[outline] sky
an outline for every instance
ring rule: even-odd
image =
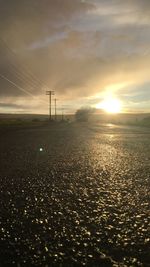
[[[46,90],[54,90],[56,95],[52,98],[57,98],[59,108],[63,106],[68,114],[81,107],[94,106],[109,96],[119,98],[123,106],[123,112],[150,112],[150,0],[144,0],[45,0],[0,0],[0,110],[1,113],[48,113],[48,98],[45,93]]]

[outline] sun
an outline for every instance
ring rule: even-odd
[[[108,113],[114,113],[112,114],[119,113],[120,113],[122,109],[122,105],[120,100],[116,98],[109,98],[105,99],[101,102],[96,105],[97,110],[98,109],[101,109]]]

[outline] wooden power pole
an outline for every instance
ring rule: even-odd
[[[46,91],[46,95],[49,95],[49,119],[51,122],[52,118],[52,111],[51,110],[53,109],[51,109],[52,95],[56,94],[53,92],[55,91]]]
[[[55,103],[55,121],[57,121],[57,99],[56,98],[54,99]]]

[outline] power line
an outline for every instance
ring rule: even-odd
[[[17,54],[12,50],[2,38],[0,38],[0,44],[4,49],[6,53],[6,58],[8,58],[10,60],[10,58],[13,59],[13,64],[12,62],[9,62],[7,73],[9,71],[10,74],[14,73],[15,79],[17,79],[20,83],[20,81],[24,83],[29,87],[36,89],[39,84],[44,85],[45,89],[49,87],[42,81],[35,76],[28,70],[23,66],[22,65],[18,60],[18,56],[16,59]],[[2,78],[17,88],[21,91],[34,98],[36,97],[33,94],[26,90],[21,86],[14,82],[10,79],[4,75],[0,73],[0,77]],[[46,94],[49,95],[49,115],[50,121],[52,118],[52,110],[51,112],[52,105],[51,103],[52,99],[52,95],[54,95],[54,91],[50,91],[48,90],[47,89]],[[57,114],[56,107],[57,109],[56,104],[57,99],[55,99],[55,121],[56,119]],[[21,65],[21,70],[18,71],[18,67],[20,67]],[[41,101],[45,103],[47,102],[40,100]],[[14,61],[15,59],[15,63],[14,65]],[[17,62],[17,67],[16,65]]]
[[[7,75],[10,74],[10,76],[13,72],[13,75],[16,80],[20,82],[22,82],[27,86],[30,88],[35,89],[37,89],[36,85],[32,84],[24,78],[22,74],[18,72],[12,67],[11,68],[11,63],[8,67],[7,71]]]
[[[25,70],[26,71],[22,71],[22,69],[24,69],[18,60],[18,57],[16,61],[16,53],[10,48],[8,46],[5,41],[1,38],[0,39],[0,44],[1,46],[4,50],[6,54],[6,60],[8,57],[9,61],[8,67],[7,72],[8,73],[13,74],[19,83],[22,82],[24,83],[29,87],[36,90],[39,85],[40,82],[41,86],[44,82],[34,76]],[[26,90],[21,86],[15,82],[5,75],[1,73],[0,76],[2,78],[17,88],[21,91],[35,98],[35,96],[30,92]],[[10,58],[14,60],[15,58],[15,64],[11,62],[10,63]],[[41,101],[45,103],[46,103],[46,101],[40,100]],[[20,68],[18,71],[18,67],[21,67],[21,71]],[[17,66],[16,67],[16,62],[19,65]],[[33,79],[32,77],[34,77],[34,81]],[[45,87],[47,87],[46,84]]]
[[[9,82],[9,83],[13,85],[20,90],[29,95],[33,97],[34,97],[31,93],[19,86],[17,84],[10,80],[6,77],[4,75],[0,74],[0,77]]]
[[[57,99],[56,98],[54,99],[55,103],[55,122],[57,119]]]
[[[25,62],[24,64],[23,62],[24,66],[22,66],[21,62],[19,62],[19,61],[16,53],[9,47],[4,39],[0,38],[0,43],[1,41],[2,46],[5,50],[7,54],[11,55],[11,56],[14,61],[15,58],[15,63],[17,60],[17,64],[19,63],[19,67],[21,66],[22,70],[23,70],[23,74],[20,74],[26,76],[28,79],[28,83],[29,81],[36,86],[40,83],[42,85],[47,88],[49,87],[40,79],[38,78],[30,71],[29,70],[29,66],[26,66],[25,68]],[[18,74],[19,73],[21,73],[20,69],[18,72],[18,69],[15,64],[11,64],[13,63],[10,64],[16,69],[17,69]],[[37,84],[34,83],[36,82]]]
[[[27,94],[28,95],[33,97],[34,98],[36,97],[31,93],[18,85],[17,84],[6,77],[4,75],[0,74],[0,77],[7,81],[11,84],[13,85],[21,91]],[[41,101],[45,103],[47,103],[45,101],[41,100],[39,101]]]
[[[8,76],[9,74],[9,76],[13,74],[14,77],[19,83],[22,82],[27,86],[31,88],[36,90],[37,89],[37,85],[29,80],[25,77],[24,73],[20,72],[14,64],[10,63],[9,64],[7,67],[7,79],[10,80]],[[4,74],[4,73],[0,75],[2,75],[6,77]],[[17,84],[17,86],[18,86],[22,87],[21,86]]]

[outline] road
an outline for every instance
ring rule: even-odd
[[[7,130],[0,129],[1,146],[0,153],[0,208],[0,266],[58,266],[62,267],[79,266],[115,266],[150,266],[150,258],[149,254],[150,240],[148,229],[150,221],[149,216],[150,154],[150,132],[147,128],[128,127],[124,126],[87,124],[59,124],[34,128],[33,127],[15,128]]]

